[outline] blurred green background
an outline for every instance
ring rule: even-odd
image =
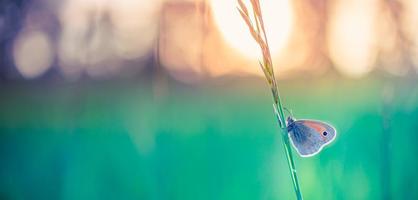
[[[236,9],[237,0],[0,0],[0,200],[40,199],[87,200],[120,199],[173,200],[217,199],[221,200],[264,199],[295,199],[280,132],[273,112],[271,94],[257,62],[260,52]],[[301,158],[294,152],[302,192],[306,200],[347,199],[393,199],[418,200],[418,25],[418,0],[311,0],[305,1],[283,0],[262,0],[261,4],[273,62],[284,106],[292,110],[296,118],[321,120],[334,124],[338,132],[336,140],[315,157]]]
[[[281,140],[271,106],[270,94],[263,80],[254,78],[220,78],[215,81],[193,86],[180,84],[170,80],[160,83],[166,90],[158,91],[150,81],[127,80],[111,81],[92,81],[52,84],[40,82],[1,84],[0,119],[0,199],[293,199],[294,194]],[[295,159],[305,199],[382,199],[391,197],[395,199],[418,199],[417,123],[418,105],[416,88],[406,87],[395,80],[385,80],[376,76],[353,81],[332,75],[321,78],[301,81],[280,81],[280,87],[286,107],[292,109],[295,117],[319,119],[330,122],[336,126],[338,133],[337,140],[315,157]],[[387,105],[382,98],[383,86],[393,89],[393,97]]]

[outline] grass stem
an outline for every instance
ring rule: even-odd
[[[292,151],[288,135],[288,130],[286,124],[285,117],[281,100],[280,95],[277,84],[273,84],[276,86],[272,92],[274,101],[274,106],[275,106],[277,110],[276,114],[278,119],[279,126],[282,132],[282,139],[284,147],[286,157],[288,164],[289,169],[291,176],[292,181],[294,190],[296,194],[296,198],[299,200],[302,200],[303,198],[301,190],[298,179],[296,168],[294,162]],[[275,79],[274,82],[276,82]]]
[[[297,173],[288,136],[288,132],[286,124],[286,119],[283,111],[283,107],[276,79],[274,74],[273,65],[272,61],[266,33],[265,29],[260,5],[259,0],[250,0],[252,10],[253,18],[250,17],[251,15],[246,5],[242,0],[238,0],[238,6],[237,8],[246,25],[247,25],[253,38],[258,44],[260,48],[261,52],[263,56],[263,62],[260,61],[260,66],[271,88],[274,104],[275,113],[278,120],[279,126],[282,132],[283,142],[285,150],[286,157],[288,164],[294,189],[298,200],[302,200],[303,199],[301,190],[299,185]]]

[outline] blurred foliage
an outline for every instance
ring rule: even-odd
[[[294,196],[281,141],[271,106],[266,84],[261,79],[247,78],[236,79],[220,78],[215,81],[195,86],[183,85],[167,80],[157,87],[150,81],[133,81],[81,82],[48,84],[41,82],[6,84],[0,85],[0,161],[0,199],[261,199],[292,199]],[[385,194],[389,194],[393,199],[418,199],[417,127],[418,111],[417,90],[410,85],[395,85],[393,101],[386,108],[382,103],[383,78],[370,77],[366,79],[352,80],[328,76],[319,80],[283,81],[279,83],[286,107],[292,109],[296,118],[313,118],[328,121],[335,125],[338,131],[337,140],[317,156],[303,159],[297,156],[296,162],[305,199],[383,199]],[[382,112],[385,108],[389,111],[390,141],[382,140]],[[388,154],[382,154],[381,144],[389,144]],[[391,192],[385,193],[382,189],[388,183]],[[390,175],[390,180],[381,175]],[[382,163],[391,165],[383,168]]]

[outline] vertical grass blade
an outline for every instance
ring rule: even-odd
[[[288,164],[289,170],[291,175],[292,183],[294,190],[296,194],[296,198],[299,200],[303,200],[302,192],[299,183],[296,168],[294,162],[292,151],[288,135],[288,131],[286,125],[285,118],[281,101],[280,94],[278,89],[277,84],[274,85],[276,85],[272,92],[274,101],[274,106],[276,106],[276,112],[275,112],[277,116],[279,127],[281,129],[282,135],[282,139],[284,147],[286,157]],[[276,82],[275,79],[274,82]]]
[[[274,109],[275,109],[280,129],[281,129],[286,158],[288,163],[292,181],[292,186],[293,186],[298,200],[302,200],[303,199],[301,190],[299,185],[297,173],[294,162],[293,158],[292,151],[289,140],[285,117],[277,83],[275,78],[271,56],[268,42],[263,20],[262,13],[260,5],[259,0],[251,0],[252,14],[254,15],[253,20],[250,16],[249,11],[245,5],[242,0],[238,0],[238,6],[237,8],[240,14],[247,26],[253,38],[258,44],[262,53],[263,57],[263,62],[260,62],[260,66],[263,71],[269,85],[270,85],[273,97],[274,103]]]

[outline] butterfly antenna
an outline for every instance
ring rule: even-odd
[[[292,111],[285,107],[284,108],[292,118],[294,118],[293,115]]]

